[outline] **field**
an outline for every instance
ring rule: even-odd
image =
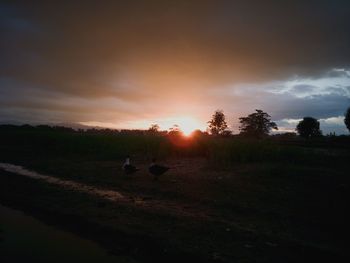
[[[279,137],[256,140],[237,137],[217,138],[199,134],[193,138],[173,137],[162,134],[152,134],[139,131],[129,132],[98,131],[80,132],[62,128],[1,126],[0,131],[0,162],[19,165],[42,174],[76,182],[95,188],[116,191],[126,198],[117,201],[54,185],[0,169],[0,204],[19,209],[59,228],[71,231],[99,243],[115,255],[123,255],[139,262],[175,262],[186,259],[202,262],[283,262],[338,261],[346,256],[347,202],[349,185],[348,166],[350,143],[350,137],[326,137],[305,141],[298,138],[287,138]],[[152,157],[157,157],[158,161],[172,168],[157,181],[153,181],[147,169]],[[140,171],[130,176],[124,174],[121,167],[127,154]]]

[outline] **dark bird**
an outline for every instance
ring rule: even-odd
[[[156,164],[156,159],[154,158],[153,157],[151,165],[149,167],[149,171],[153,176],[154,174],[154,180],[157,180],[159,176],[163,174],[171,168],[169,167],[168,167]]]
[[[139,169],[133,165],[130,164],[130,158],[128,155],[125,161],[125,162],[122,167],[126,175],[132,174],[138,171]]]

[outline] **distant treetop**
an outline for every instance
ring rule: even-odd
[[[207,123],[209,124],[208,129],[211,135],[221,135],[225,133],[226,133],[228,126],[225,119],[226,118],[222,110],[216,110],[214,114],[212,115],[212,119]]]
[[[264,137],[268,135],[272,129],[278,130],[276,123],[271,121],[271,119],[270,115],[265,112],[261,110],[255,109],[256,112],[248,115],[247,117],[243,117],[239,118],[240,124],[239,131],[240,129],[240,134],[246,136],[251,137],[260,138]]]
[[[148,130],[150,132],[155,133],[159,132],[160,128],[161,127],[157,124],[151,124],[151,125]]]
[[[312,117],[304,117],[303,120],[300,121],[296,128],[296,129],[298,133],[301,137],[308,138],[320,136],[322,135],[322,133],[320,129],[320,124],[318,120]]]

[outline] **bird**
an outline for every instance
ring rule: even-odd
[[[130,158],[131,157],[127,156],[125,161],[122,167],[123,171],[124,169],[125,174],[129,175],[134,173],[138,171],[139,169],[133,165],[130,164]]]
[[[154,158],[153,157],[151,165],[149,167],[149,171],[153,176],[154,174],[154,180],[158,180],[158,177],[163,174],[171,168],[169,167],[168,167],[156,164],[156,159]]]

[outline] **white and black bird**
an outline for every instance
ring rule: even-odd
[[[153,157],[151,165],[149,167],[149,171],[153,176],[154,174],[154,180],[158,180],[158,177],[166,172],[171,168],[169,167],[168,167],[156,164],[156,159],[154,158]]]
[[[127,156],[125,161],[122,167],[123,170],[125,174],[129,175],[134,173],[138,171],[139,169],[133,165],[130,164],[130,158],[131,157]]]

